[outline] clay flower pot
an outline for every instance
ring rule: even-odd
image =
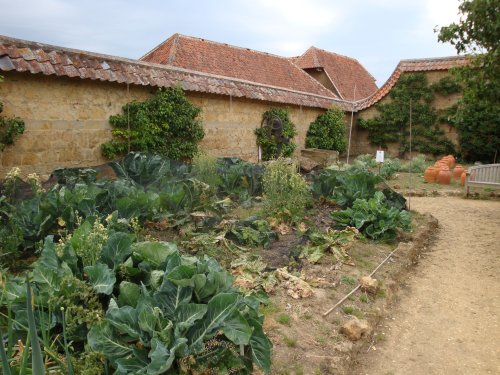
[[[459,179],[460,179],[462,174],[465,170],[463,166],[459,164],[457,164],[453,171],[453,177],[458,180]]]
[[[437,182],[440,184],[446,184],[446,185],[450,184],[452,175],[448,167],[447,166],[443,166],[443,168],[438,172],[437,177]]]
[[[466,176],[466,170],[464,170],[461,175],[460,180],[462,186],[466,185],[465,184]]]
[[[448,155],[447,157],[449,161],[449,165],[450,169],[454,168],[455,166],[456,160],[453,155]]]
[[[430,166],[425,170],[424,174],[424,178],[428,183],[432,183],[436,181],[436,178],[439,171],[439,169],[435,167],[431,166]]]

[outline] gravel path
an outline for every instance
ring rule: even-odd
[[[353,374],[385,375],[482,374],[500,374],[500,201],[468,200],[454,197],[441,198],[412,198],[412,210],[430,213],[439,220],[440,228],[436,242],[429,253],[423,257],[415,273],[411,275],[391,316],[385,319],[378,329],[377,338],[382,338],[367,354],[360,358],[361,364],[353,370]]]

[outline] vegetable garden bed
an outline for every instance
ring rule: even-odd
[[[273,373],[311,372],[314,361],[322,364],[316,370],[325,373],[337,367],[335,354],[328,361],[306,360],[300,356],[284,365],[284,352],[298,353],[300,347],[309,353],[344,352],[337,326],[349,315],[370,316],[373,303],[385,294],[383,286],[378,295],[361,297],[327,320],[318,317],[319,309],[339,296],[392,249],[411,224],[402,199],[366,169],[326,170],[313,176],[310,188],[289,163],[280,161],[267,168],[233,159],[198,158],[192,167],[155,155],[131,153],[122,160],[101,168],[58,170],[43,187],[34,175],[23,182],[14,170],[3,183],[0,207],[2,237],[0,243],[2,267],[1,326],[6,350],[3,367],[8,362],[14,373],[37,370],[37,363],[25,347],[35,340],[41,344],[45,370],[50,373],[101,374],[107,373],[188,374],[250,373],[257,369]],[[28,336],[28,319],[31,309],[26,306],[26,282],[33,288],[35,335]],[[308,332],[304,341],[298,341],[302,327]],[[271,365],[272,343],[275,348]]]

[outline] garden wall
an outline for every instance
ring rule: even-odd
[[[25,121],[26,129],[13,146],[8,146],[0,156],[0,179],[13,167],[20,167],[23,175],[36,172],[46,177],[52,170],[63,167],[79,167],[97,165],[107,162],[100,154],[100,145],[111,138],[111,128],[108,122],[109,116],[120,112],[123,105],[132,100],[143,100],[157,91],[153,87],[129,85],[129,93],[125,84],[11,72],[4,72],[4,82],[0,84],[0,99],[4,104],[3,115],[20,117]],[[188,99],[194,104],[202,108],[202,118],[206,135],[200,146],[207,152],[216,156],[235,156],[255,162],[258,156],[255,140],[254,129],[260,126],[263,112],[277,104],[260,101],[196,93],[187,93]],[[324,110],[317,108],[289,106],[290,115],[299,133],[295,140],[299,149],[304,147],[306,133],[310,123]]]
[[[376,117],[378,113],[377,109],[373,105],[355,114],[353,124],[351,146],[351,155],[357,155],[369,153],[374,154],[378,147],[371,145],[368,139],[368,131],[358,128],[358,118],[369,119]],[[432,104],[437,110],[446,108],[451,106],[457,102],[461,95],[459,94],[454,94],[446,96],[435,94],[435,99]],[[445,69],[440,71],[429,71],[424,73],[427,77],[429,85],[437,82],[449,74]],[[446,125],[442,125],[442,129],[446,132],[446,136],[456,145],[458,145],[458,136],[454,127]],[[386,152],[392,156],[398,156],[398,144],[389,144]],[[389,94],[382,99],[377,103],[386,103],[391,100]]]

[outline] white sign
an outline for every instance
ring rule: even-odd
[[[382,150],[377,150],[376,155],[376,162],[381,163],[385,162],[384,161],[384,151]]]

